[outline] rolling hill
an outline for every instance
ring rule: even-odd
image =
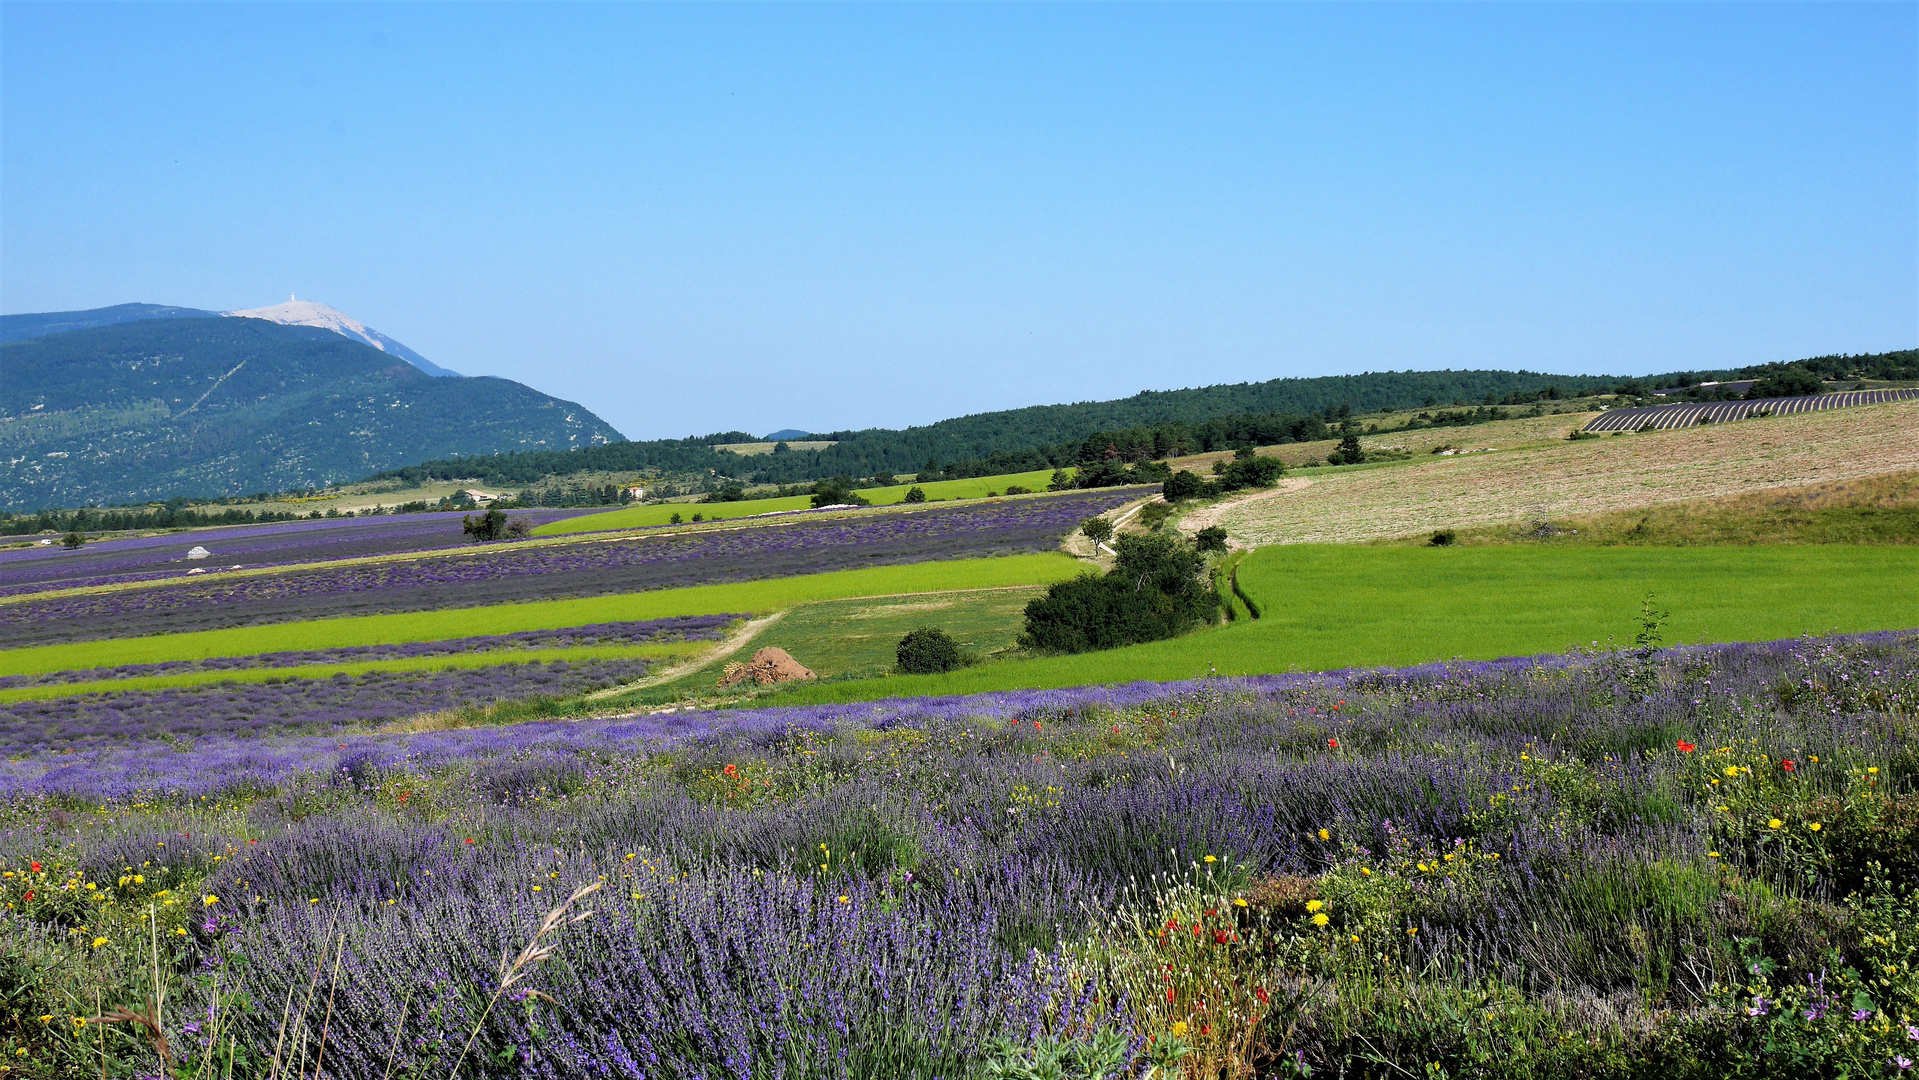
[[[8,316],[6,330],[54,327],[56,332],[0,344],[0,503],[16,509],[310,488],[425,459],[522,450],[567,450],[618,441],[621,435],[585,408],[501,378],[435,378],[406,360],[328,328],[284,324],[259,318],[152,316],[150,305],[125,305],[135,310],[116,320],[113,309],[53,316]]]

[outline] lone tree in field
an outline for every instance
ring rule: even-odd
[[[1250,447],[1236,452],[1233,460],[1216,462],[1213,470],[1218,475],[1218,487],[1224,491],[1233,491],[1245,488],[1268,487],[1285,473],[1284,463],[1274,457],[1259,457]]]
[[[1047,595],[1029,603],[1025,610],[1026,627],[1020,642],[1024,647],[1044,652],[1075,653],[1171,637],[1195,626],[1213,622],[1220,600],[1201,577],[1205,560],[1182,540],[1162,533],[1120,536],[1115,543],[1118,555],[1114,569],[1104,576],[1087,575],[1050,586]]]
[[[904,495],[903,500],[906,503],[923,503],[927,501],[927,497],[923,489],[917,485],[910,488]]]
[[[62,544],[69,550],[74,550],[83,546],[86,541],[85,536],[77,531],[73,531],[66,535],[62,540]]]
[[[478,542],[488,542],[507,538],[509,534],[509,520],[505,513],[497,509],[489,509],[484,515],[478,516],[468,515],[463,518],[463,532]]]
[[[898,671],[914,674],[943,673],[961,666],[961,658],[956,644],[946,632],[937,628],[920,628],[909,633],[899,643],[896,650]]]
[[[854,488],[855,482],[851,478],[842,476],[815,482],[811,503],[814,508],[838,505],[853,505],[862,506],[869,505],[869,501],[857,493]]]
[[[1348,434],[1341,441],[1337,449],[1326,459],[1332,465],[1359,464],[1365,461],[1365,454],[1356,435]]]
[[[1113,524],[1104,517],[1095,516],[1082,523],[1080,532],[1087,537],[1097,543],[1103,543],[1111,538],[1113,534]]]
[[[1207,481],[1197,474],[1187,470],[1180,470],[1173,473],[1162,485],[1162,498],[1169,503],[1202,496],[1208,493],[1209,485]]]
[[[1195,549],[1202,553],[1224,553],[1227,549],[1227,531],[1221,526],[1210,526],[1201,530],[1195,535],[1194,542]]]

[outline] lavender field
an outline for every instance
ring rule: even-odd
[[[188,583],[0,604],[0,648],[163,632],[184,632],[343,616],[402,612],[563,597],[592,596],[925,561],[1047,551],[1082,520],[1138,496],[1136,492],[1105,490],[1052,497],[966,504],[820,520],[775,521],[722,529],[534,546],[502,544],[465,554]]]
[[[473,540],[462,531],[462,513],[424,513],[392,516],[341,518],[184,530],[153,536],[106,539],[71,552],[58,546],[39,546],[0,552],[0,595],[177,577],[194,568],[261,567],[470,546]],[[514,512],[536,526],[594,511],[545,509]],[[197,546],[210,552],[204,560],[190,560],[186,554]]]
[[[99,1012],[126,1007],[156,1022],[177,1075],[380,1077],[1578,1077],[1897,1076],[1919,1055],[1919,634],[1889,635],[803,709],[715,712],[410,735],[291,739],[218,737],[27,753],[0,764],[7,816],[0,832],[0,1043],[20,1076],[152,1075],[163,1066],[149,1028]]]

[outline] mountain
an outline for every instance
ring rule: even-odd
[[[420,460],[524,450],[567,450],[622,440],[618,432],[580,405],[556,399],[504,378],[432,377],[403,358],[326,327],[290,325],[253,317],[136,317],[0,345],[0,504],[17,510],[206,495],[297,490],[360,477]]]
[[[0,316],[0,343],[128,322],[161,319],[215,317],[219,312],[152,304],[130,303],[110,307],[81,311],[10,315]]]
[[[359,341],[405,360],[430,375],[440,377],[458,377],[459,373],[434,364],[401,343],[364,325],[354,318],[324,304],[290,299],[288,303],[262,308],[228,312],[228,316],[257,319],[288,325],[318,327]]]

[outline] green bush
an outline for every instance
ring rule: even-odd
[[[1201,577],[1205,561],[1192,547],[1175,537],[1159,534],[1121,536],[1115,543],[1117,558],[1114,569],[1104,576],[1087,575],[1051,586],[1046,596],[1030,602],[1025,609],[1026,628],[1020,642],[1026,647],[1047,652],[1076,653],[1162,639],[1213,621],[1220,602]]]
[[[1251,449],[1241,449],[1232,460],[1217,462],[1214,467],[1220,489],[1226,491],[1269,486],[1285,473],[1284,464],[1276,458],[1258,456]]]
[[[947,633],[937,628],[921,628],[908,633],[898,644],[896,654],[898,670],[905,673],[917,674],[944,673],[961,666],[962,661],[957,645]]]
[[[1113,534],[1113,524],[1104,517],[1095,516],[1084,521],[1079,529],[1081,533],[1097,543],[1102,543],[1110,539]]]
[[[1328,463],[1335,465],[1358,464],[1366,461],[1366,455],[1356,435],[1348,434],[1341,441],[1337,449],[1327,457]]]
[[[1203,497],[1215,489],[1203,478],[1189,470],[1181,470],[1172,474],[1163,484],[1162,497],[1169,502],[1175,502],[1187,499]]]
[[[1429,546],[1439,547],[1450,546],[1456,542],[1456,533],[1449,529],[1442,529],[1434,532],[1429,539]]]
[[[1757,399],[1816,395],[1824,391],[1824,386],[1819,377],[1804,368],[1789,367],[1756,380],[1747,391],[1746,398],[1750,400]]]
[[[811,503],[814,508],[839,505],[854,505],[861,506],[870,505],[869,501],[855,491],[855,481],[848,477],[837,477],[819,481],[814,485]]]
[[[927,502],[927,497],[923,489],[918,486],[912,486],[905,494],[902,502],[915,504]]]
[[[1201,552],[1224,553],[1227,549],[1227,531],[1221,526],[1210,526],[1201,530],[1195,535],[1194,544],[1197,551]]]

